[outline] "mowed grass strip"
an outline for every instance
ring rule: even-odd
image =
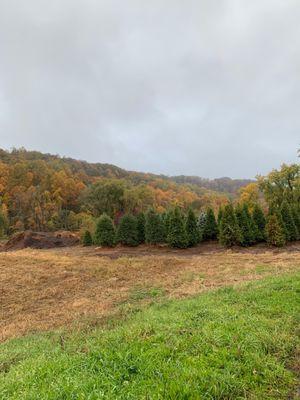
[[[236,288],[226,288],[206,293],[191,299],[170,301],[154,305],[132,316],[126,321],[114,322],[111,326],[88,333],[64,334],[57,332],[13,340],[2,345],[0,355],[0,399],[42,400],[151,399],[283,399],[294,398],[297,382],[296,372],[293,368],[299,342],[298,338],[300,307],[299,301],[300,287],[300,273],[274,278],[269,278]]]

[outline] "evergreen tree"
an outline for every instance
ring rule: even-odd
[[[6,216],[0,210],[0,238],[5,237],[7,233],[8,227],[8,220]]]
[[[194,211],[191,209],[189,209],[186,220],[186,229],[188,244],[188,246],[193,246],[197,245],[200,241],[200,232],[197,224],[197,220]]]
[[[209,207],[207,210],[206,215],[206,220],[203,233],[203,239],[206,240],[212,240],[217,239],[218,232],[218,228],[213,209]]]
[[[136,246],[139,244],[138,235],[138,225],[137,218],[130,214],[126,214],[121,218],[117,231],[117,241],[122,244],[124,245],[131,246]]]
[[[218,225],[218,229],[220,226],[223,213],[223,207],[220,207],[218,211],[217,221]]]
[[[90,246],[94,243],[93,242],[92,236],[89,230],[85,230],[85,231],[82,237],[82,242],[83,246]]]
[[[284,232],[285,242],[289,241],[288,240],[287,237],[286,228],[285,224],[283,220],[280,208],[279,209],[276,205],[274,208],[273,207],[271,212],[270,209],[268,215],[276,215],[278,221],[281,227],[283,234]]]
[[[188,240],[183,217],[178,207],[176,207],[174,211],[170,220],[170,223],[168,236],[167,240],[168,244],[172,247],[182,248],[186,248],[188,245]]]
[[[261,242],[265,240],[265,229],[266,221],[265,216],[262,209],[261,208],[258,204],[255,204],[252,215],[252,218],[254,222],[257,227],[257,233],[256,238],[257,242]]]
[[[269,216],[268,214],[265,230],[266,239],[269,244],[273,246],[280,247],[284,246],[286,242],[284,229],[281,224],[276,214],[270,214]]]
[[[139,244],[145,243],[145,214],[142,212],[137,215],[137,222],[138,236],[138,240]]]
[[[198,221],[198,226],[200,234],[201,240],[203,240],[204,230],[206,225],[207,215],[205,211],[202,211],[199,216]]]
[[[98,221],[97,221],[95,233],[94,238],[94,243],[101,246],[107,246],[111,247],[115,245],[116,239],[115,228],[112,219],[106,214],[102,214]]]
[[[293,218],[298,231],[298,241],[300,238],[300,211],[298,207],[294,204],[293,204],[291,208]]]
[[[236,213],[237,219],[241,233],[241,243],[239,243],[243,246],[249,246],[255,243],[256,242],[256,238],[258,235],[258,229],[253,220],[249,212],[248,206],[245,203],[242,207],[242,205],[238,205],[236,209]]]
[[[160,215],[152,209],[149,209],[146,215],[145,234],[146,243],[151,244],[156,244],[163,243],[164,241],[164,227]]]
[[[170,209],[164,215],[163,221],[165,234],[165,239],[167,242],[168,233],[169,235],[170,222],[172,217],[173,211],[174,210]]]
[[[288,202],[284,200],[281,206],[280,211],[284,225],[285,229],[286,240],[288,241],[292,241],[297,240],[298,236],[298,231],[294,221],[292,211],[291,213],[291,208]]]
[[[224,208],[220,226],[219,240],[222,245],[228,247],[242,243],[242,237],[237,220],[232,204],[228,204]]]
[[[251,244],[253,244],[257,243],[258,239],[259,235],[260,236],[258,227],[254,221],[250,212],[247,204],[244,204],[244,211],[246,215],[249,222],[249,226],[251,234],[251,240],[252,240]]]
[[[166,222],[167,217],[167,213],[166,211],[161,214],[160,213],[161,224],[162,222],[163,234],[163,242],[166,242],[167,235]]]
[[[224,210],[222,206],[220,207],[219,208],[217,218],[218,235],[218,239],[219,239],[220,231],[221,222],[223,214],[223,210]]]

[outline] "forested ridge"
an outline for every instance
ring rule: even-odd
[[[150,206],[163,213],[168,207],[176,204],[186,209],[190,206],[198,211],[204,206],[209,205],[216,209],[222,204],[226,203],[229,196],[235,196],[238,188],[244,185],[249,181],[238,181],[225,179],[222,189],[217,188],[214,181],[199,179],[196,183],[194,179],[181,182],[176,178],[171,178],[166,176],[128,171],[113,165],[87,162],[34,151],[27,151],[23,148],[10,151],[0,150],[0,189],[2,222],[3,230],[9,233],[24,229],[43,230],[68,229],[78,229],[82,223],[91,217],[97,217],[105,212],[116,218],[124,213],[144,211]]]
[[[0,191],[1,201],[0,220],[1,236],[7,236],[15,232],[29,229],[42,231],[67,230],[81,231],[82,240],[85,245],[97,244],[104,246],[113,246],[118,243],[134,247],[142,243],[155,244],[166,243],[172,247],[184,248],[196,245],[202,241],[218,239],[221,244],[227,246],[239,245],[248,246],[265,241],[274,246],[282,246],[288,242],[300,239],[300,164],[283,165],[280,170],[274,170],[266,176],[258,176],[256,181],[243,180],[219,179],[211,181],[196,177],[170,177],[127,171],[109,164],[91,163],[23,149],[15,149],[10,152],[0,150]]]
[[[196,176],[187,176],[183,175],[170,177],[162,174],[158,175],[157,174],[128,171],[111,164],[103,163],[90,163],[86,161],[78,160],[66,157],[61,157],[58,155],[47,154],[36,151],[30,151],[23,148],[19,149],[13,149],[11,152],[0,149],[0,162],[11,165],[17,163],[27,163],[39,161],[47,162],[49,166],[55,169],[66,169],[75,174],[80,173],[82,177],[86,174],[86,184],[93,178],[105,177],[110,178],[127,179],[135,184],[149,183],[153,180],[160,179],[173,182],[180,184],[192,185],[211,190],[225,193],[226,194],[231,193],[235,194],[240,188],[254,181],[247,179],[232,179],[228,177],[219,178],[210,180]]]

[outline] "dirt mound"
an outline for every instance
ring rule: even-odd
[[[79,243],[79,239],[77,235],[71,232],[66,231],[52,232],[40,232],[26,231],[14,235],[2,248],[4,251],[9,250],[17,250],[25,248],[46,249],[52,248],[61,247],[73,246]]]

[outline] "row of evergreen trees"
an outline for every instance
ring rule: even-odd
[[[247,205],[239,205],[235,208],[230,204],[220,210],[218,219],[219,223],[219,234],[218,236],[220,243],[228,247],[235,245],[248,246],[265,241],[271,245],[279,247],[284,245],[288,242],[300,239],[300,212],[299,205],[291,205],[285,200],[281,205],[281,207],[270,209],[267,216],[265,216],[260,206],[256,204],[251,214]]]
[[[124,215],[116,228],[111,218],[104,213],[97,222],[96,228],[93,238],[89,231],[85,232],[83,238],[84,245],[114,246],[118,243],[129,246],[136,246],[143,243],[154,244],[167,243],[170,247],[183,248],[195,246],[202,241],[218,239],[221,244],[228,247],[235,245],[248,246],[265,241],[274,246],[282,246],[288,241],[300,239],[300,216],[299,209],[295,206],[291,207],[287,202],[283,202],[281,208],[270,210],[267,218],[258,203],[251,212],[246,204],[234,207],[231,203],[220,209],[217,219],[212,209],[210,207],[197,218],[194,212],[191,208],[185,216],[178,207],[160,215],[151,208],[146,214],[141,213],[136,216],[129,214]]]

